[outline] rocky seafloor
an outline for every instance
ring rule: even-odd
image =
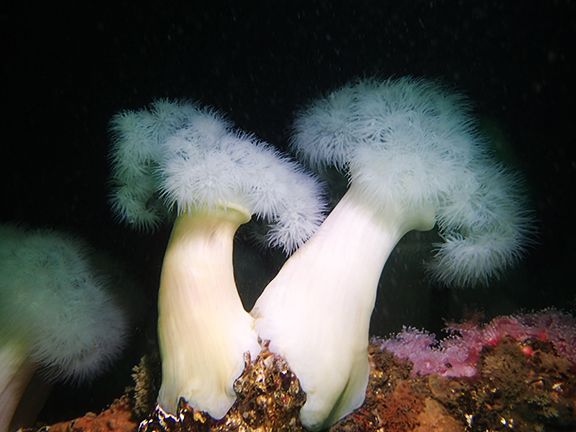
[[[330,428],[330,432],[395,431],[471,431],[576,431],[576,322],[572,316],[553,310],[538,313],[497,318],[486,324],[474,320],[448,325],[449,337],[439,342],[429,333],[408,329],[389,339],[372,338],[369,348],[370,376],[364,405]],[[135,386],[99,414],[91,413],[77,419],[52,425],[42,425],[25,431],[75,432],[134,431],[146,432],[279,431],[304,431],[297,414],[307,398],[297,379],[283,359],[264,349],[255,361],[247,359],[245,371],[233,386],[238,396],[234,405],[223,419],[215,420],[204,413],[195,411],[181,400],[177,417],[167,414],[154,404],[155,396],[151,383],[156,379],[147,359],[135,368]]]

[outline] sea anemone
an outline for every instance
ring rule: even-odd
[[[233,383],[243,370],[245,352],[255,358],[260,349],[252,318],[244,309],[235,285],[232,263],[233,238],[238,227],[250,220],[252,215],[269,221],[271,226],[267,235],[270,244],[291,252],[312,234],[323,218],[319,184],[295,163],[277,153],[269,146],[244,133],[233,130],[230,122],[217,112],[190,102],[161,100],[153,103],[149,109],[123,112],[113,117],[111,127],[114,137],[112,149],[112,208],[121,219],[139,228],[150,229],[167,219],[175,222],[164,259],[159,292],[159,339],[162,362],[162,382],[158,402],[163,409],[175,415],[180,397],[184,398],[194,409],[207,412],[216,419],[222,418],[234,402]]]
[[[300,380],[308,398],[301,412],[302,423],[310,430],[319,430],[329,426],[362,404],[369,374],[367,353],[369,324],[381,272],[392,250],[404,234],[412,230],[429,230],[437,226],[442,239],[429,266],[430,274],[441,283],[464,286],[485,282],[514,264],[523,256],[531,228],[531,219],[517,176],[490,157],[487,143],[476,130],[468,102],[464,96],[432,81],[403,78],[392,80],[364,79],[352,83],[312,103],[298,113],[293,129],[292,150],[313,169],[320,170],[332,166],[345,173],[350,181],[349,189],[313,236],[292,255],[255,304],[253,312],[259,337],[270,341],[270,351],[283,355]]]
[[[88,381],[105,371],[112,361],[118,357],[125,342],[127,327],[125,315],[110,293],[108,279],[91,265],[92,251],[84,241],[66,234],[44,230],[35,231],[12,225],[0,225],[0,324],[0,431],[5,432],[22,395],[36,369],[41,369],[45,377],[51,380]]]

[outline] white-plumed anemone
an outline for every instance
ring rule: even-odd
[[[177,214],[202,207],[214,208],[230,202],[245,206],[250,214],[270,221],[269,243],[290,252],[310,236],[322,220],[324,208],[320,199],[321,191],[318,182],[307,174],[294,162],[279,154],[266,144],[245,133],[234,131],[230,122],[220,113],[192,102],[159,100],[151,104],[150,108],[137,111],[124,111],[114,116],[111,121],[112,143],[110,154],[112,164],[111,187],[112,210],[121,220],[146,230],[151,230],[173,213]]]
[[[94,269],[88,260],[93,251],[82,241],[73,237],[50,231],[30,231],[10,225],[0,226],[0,325],[0,358],[6,360],[0,366],[3,371],[0,385],[0,430],[4,430],[3,422],[8,421],[26,384],[16,385],[19,380],[30,378],[23,370],[31,371],[35,368],[42,368],[50,379],[81,381],[90,380],[105,371],[112,361],[117,358],[124,344],[127,328],[125,315],[111,296],[107,280]]]
[[[157,209],[163,204],[164,212],[177,216],[164,260],[159,295],[159,339],[162,358],[163,378],[158,401],[165,410],[175,413],[181,396],[192,406],[217,418],[223,417],[235,400],[232,384],[244,369],[244,352],[256,356],[260,349],[252,318],[243,308],[236,289],[232,265],[232,247],[234,234],[240,225],[249,221],[252,215],[269,222],[268,241],[290,253],[309,237],[322,220],[324,207],[320,199],[320,189],[316,180],[308,175],[294,162],[278,154],[266,144],[256,140],[253,136],[233,130],[230,123],[218,112],[186,102],[159,101],[153,104],[150,109],[117,115],[112,122],[114,140],[111,152],[112,162],[113,209],[123,219],[145,228],[157,225],[163,213]]]
[[[438,206],[440,198],[461,183],[460,177],[467,163],[478,154],[477,140],[468,115],[468,105],[460,94],[449,92],[440,85],[428,81],[404,78],[394,81],[364,80],[334,92],[301,111],[295,122],[292,146],[297,155],[317,170],[332,164],[347,174],[351,182],[377,206],[392,202],[417,207],[424,202],[428,204],[432,199]]]
[[[256,320],[256,330],[261,338],[270,341],[270,349],[286,358],[307,393],[307,401],[301,412],[302,423],[311,430],[322,430],[348,414],[362,403],[368,378],[367,348],[369,323],[381,271],[390,253],[403,235],[412,230],[429,230],[437,224],[444,241],[438,248],[429,270],[438,281],[466,286],[488,281],[522,257],[531,223],[516,177],[498,166],[487,154],[486,144],[476,131],[467,99],[432,81],[402,78],[395,80],[361,79],[312,103],[297,115],[291,143],[296,154],[317,171],[333,165],[348,177],[351,187],[313,236],[293,254],[256,303],[252,313]]]
[[[334,92],[301,111],[295,122],[292,143],[295,153],[313,167],[319,170],[331,164],[345,172],[358,191],[377,209],[385,211],[385,206],[398,205],[417,212],[422,206],[434,208],[441,235],[448,241],[468,237],[466,245],[473,246],[475,239],[483,239],[483,233],[496,232],[507,237],[509,250],[494,248],[494,259],[489,259],[481,241],[477,244],[485,257],[471,262],[486,262],[485,267],[477,267],[469,274],[461,264],[447,269],[454,260],[445,258],[454,245],[438,245],[437,262],[429,265],[432,275],[442,282],[469,285],[484,282],[518,260],[523,254],[532,220],[525,203],[517,174],[507,171],[489,157],[487,145],[477,132],[470,110],[470,105],[464,96],[430,80],[402,78],[396,80],[361,80]],[[487,272],[482,277],[482,268]]]
[[[200,113],[198,106],[192,102],[180,101],[157,100],[151,104],[149,110],[144,109],[137,111],[124,111],[115,115],[110,122],[110,128],[113,143],[110,153],[112,164],[111,189],[112,187],[111,202],[114,213],[123,221],[145,230],[152,230],[166,218],[168,214],[164,204],[158,200],[159,180],[157,170],[160,157],[160,144]],[[226,126],[226,120],[220,121]]]
[[[34,362],[48,369],[48,374],[58,379],[84,381],[92,378],[102,372],[120,353],[126,333],[126,320],[124,314],[111,296],[106,278],[93,268],[88,259],[93,252],[82,240],[53,231],[37,231],[29,232],[13,226],[3,226],[0,236],[2,251],[0,258],[2,264],[1,281],[4,303],[3,320],[23,328],[30,327],[30,356]],[[18,233],[19,241],[15,243],[6,240],[5,234],[8,230]],[[9,321],[6,316],[14,318]]]
[[[86,259],[91,253],[90,248],[80,240],[54,232],[46,231],[31,234],[21,243],[17,252],[19,264],[28,272],[21,280],[27,279],[26,287],[34,286],[35,303],[42,309],[33,311],[38,314],[45,309],[44,316],[35,315],[38,320],[35,326],[31,359],[37,363],[46,366],[49,375],[59,379],[84,381],[92,378],[105,370],[111,361],[117,357],[123,344],[126,331],[126,318],[110,294],[106,277],[96,272]]]
[[[192,209],[225,207],[230,202],[244,207],[249,213],[271,221],[271,229],[268,235],[270,243],[274,246],[282,246],[288,254],[309,237],[321,222],[323,207],[318,199],[321,193],[318,183],[293,162],[279,155],[267,145],[248,135],[231,133],[225,129],[212,128],[212,134],[198,133],[199,126],[210,124],[213,114],[208,112],[203,114],[170,138],[162,148],[163,154],[160,164],[162,194],[169,208],[177,208],[178,214]]]
[[[479,158],[471,163],[474,176],[470,176],[463,184],[446,198],[438,210],[438,228],[444,242],[436,244],[434,259],[427,264],[428,270],[433,278],[442,284],[463,287],[487,284],[491,278],[499,278],[504,271],[517,263],[524,255],[531,235],[532,215],[528,210],[526,199],[522,192],[522,183],[517,173],[484,158]]]

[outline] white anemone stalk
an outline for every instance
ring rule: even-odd
[[[265,144],[257,141],[251,136],[233,131],[230,124],[218,113],[187,102],[156,101],[148,110],[122,113],[113,118],[114,143],[112,148],[113,170],[113,207],[121,218],[144,228],[153,228],[166,215],[173,215],[176,219],[164,259],[160,285],[158,329],[162,363],[162,382],[158,402],[164,410],[176,415],[180,398],[184,398],[192,407],[220,420],[236,400],[232,385],[243,371],[245,352],[255,358],[260,348],[252,317],[244,310],[235,285],[232,262],[233,239],[238,226],[249,221],[252,215],[270,220],[269,242],[291,252],[313,233],[321,221],[323,207],[318,183],[294,163],[280,156]]]
[[[110,363],[118,357],[124,345],[127,331],[127,318],[109,292],[108,279],[91,265],[92,250],[80,239],[52,231],[34,231],[11,225],[0,225],[0,353],[0,432],[6,432],[19,402],[35,371],[40,369],[46,379],[82,382],[90,380],[107,370]]]
[[[317,170],[333,165],[349,177],[350,188],[313,236],[291,256],[257,301],[251,314],[256,318],[256,329],[261,339],[270,341],[270,350],[284,357],[299,379],[308,399],[301,411],[301,420],[308,429],[315,431],[328,427],[363,404],[369,373],[367,352],[369,325],[381,272],[392,250],[405,233],[412,230],[429,230],[437,225],[444,242],[438,247],[430,272],[439,281],[463,286],[484,282],[518,261],[523,254],[531,222],[517,178],[488,157],[485,142],[475,131],[467,102],[463,97],[433,82],[405,78],[396,80],[360,80],[316,101],[299,113],[294,126],[293,148],[300,158]]]

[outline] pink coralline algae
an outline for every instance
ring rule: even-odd
[[[547,309],[536,313],[497,317],[487,324],[480,324],[477,318],[459,323],[448,323],[445,330],[449,333],[448,337],[439,341],[433,334],[404,326],[404,330],[391,338],[379,341],[381,348],[390,351],[400,358],[407,359],[413,363],[412,374],[428,375],[433,374],[449,377],[471,377],[477,374],[476,364],[484,347],[494,347],[505,338],[512,338],[521,343],[533,339],[551,343],[558,355],[567,359],[576,367],[576,320],[573,316],[554,309]],[[523,350],[526,355],[531,355],[530,345],[526,345]]]

